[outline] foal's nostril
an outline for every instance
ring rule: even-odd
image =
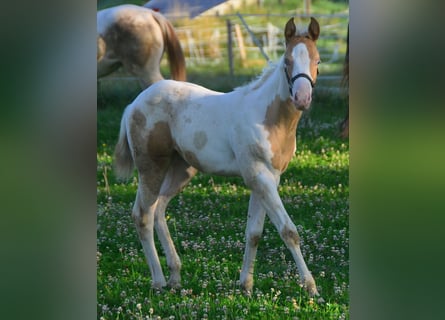
[[[312,98],[310,93],[306,93],[304,94],[302,93],[294,95],[294,99],[295,103],[298,109],[303,110],[309,108]]]

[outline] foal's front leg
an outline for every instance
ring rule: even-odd
[[[291,253],[295,261],[298,268],[301,280],[305,288],[311,296],[319,296],[315,282],[308,268],[307,267],[300,249],[300,240],[298,232],[295,225],[290,218],[286,211],[278,193],[277,186],[277,180],[273,174],[265,168],[253,178],[251,185],[252,191],[257,192],[261,203],[275,227],[278,231],[282,239]]]
[[[255,192],[252,192],[250,198],[248,212],[248,217],[246,229],[246,243],[244,256],[240,279],[241,287],[247,295],[251,294],[253,286],[253,275],[255,259],[259,241],[263,231],[265,215],[265,211]]]

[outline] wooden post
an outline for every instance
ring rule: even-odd
[[[226,20],[227,26],[227,38],[228,36],[227,45],[228,52],[229,68],[230,76],[233,77],[234,75],[233,58],[232,39],[232,25],[230,20]]]
[[[250,29],[243,17],[238,11],[237,15],[240,19],[246,29],[249,33],[253,41],[257,46],[260,50],[262,54],[268,62],[270,60],[268,56],[265,52],[261,44],[257,38]]]
[[[310,15],[311,7],[311,0],[304,0],[305,13],[306,15]]]
[[[244,65],[246,58],[246,52],[245,50],[243,38],[239,24],[235,24],[235,31],[239,48],[240,52],[240,56],[243,64]]]

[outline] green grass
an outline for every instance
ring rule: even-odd
[[[345,114],[345,102],[341,97],[315,93],[313,105],[300,121],[297,136],[297,152],[288,169],[282,176],[279,191],[286,209],[298,228],[302,241],[302,250],[306,261],[316,280],[320,293],[327,302],[320,304],[310,299],[298,284],[299,277],[294,261],[270,221],[266,219],[264,234],[259,246],[254,277],[254,291],[251,299],[242,295],[238,282],[244,247],[244,233],[249,193],[239,178],[225,178],[198,174],[178,197],[174,198],[167,210],[168,225],[182,262],[182,290],[157,291],[150,288],[150,274],[130,215],[137,185],[136,177],[126,183],[118,182],[112,173],[112,153],[119,129],[120,120],[123,109],[138,93],[137,84],[100,86],[98,94],[97,185],[97,302],[98,318],[111,319],[268,319],[349,319],[349,261],[348,250],[349,184],[348,180],[349,142],[338,138],[338,123]],[[198,73],[195,79],[204,85],[224,91],[229,88],[229,83],[216,81],[222,76]],[[238,86],[252,76],[248,74],[232,79],[232,86]],[[157,243],[162,265],[166,266],[162,251]]]

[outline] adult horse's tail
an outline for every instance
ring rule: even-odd
[[[127,131],[127,112],[124,111],[123,118],[122,116],[120,131],[118,141],[115,148],[114,155],[114,170],[117,177],[121,179],[127,179],[133,174],[134,163],[129,144],[128,140]]]
[[[153,16],[158,23],[162,30],[164,41],[164,47],[167,52],[167,55],[170,67],[171,75],[172,79],[180,81],[186,81],[186,73],[185,60],[183,52],[180,43],[173,26],[165,17],[160,14],[156,13]]]

